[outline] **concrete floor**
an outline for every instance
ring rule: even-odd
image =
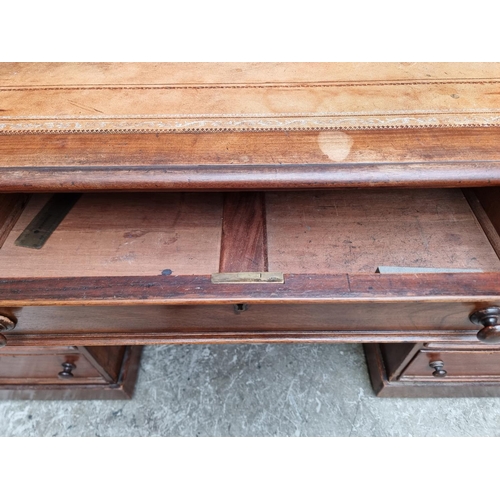
[[[0,401],[0,436],[495,436],[500,435],[500,398],[449,399],[381,399],[374,396],[369,381],[361,345],[243,345],[191,346],[151,346],[144,350],[141,368],[134,398],[130,401]]]

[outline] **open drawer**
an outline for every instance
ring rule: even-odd
[[[43,221],[51,195],[1,195],[0,272],[0,313],[4,337],[10,345],[51,345],[140,344],[170,342],[292,341],[365,342],[471,340],[479,329],[489,325],[494,341],[500,334],[490,313],[483,326],[475,326],[468,317],[476,311],[500,306],[500,193],[497,188],[480,188],[473,191],[457,189],[398,189],[225,193],[86,193],[80,196],[61,222],[48,230]],[[40,248],[29,247],[44,230],[48,237]],[[38,214],[39,228],[31,223]]]

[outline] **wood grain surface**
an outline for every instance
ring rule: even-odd
[[[149,168],[138,167],[162,167],[167,175],[170,170],[164,167],[187,167],[194,174],[205,166],[221,166],[241,172],[250,167],[270,165],[278,168],[276,174],[294,165],[304,168],[308,165],[314,166],[319,170],[349,165],[352,170],[361,172],[372,164],[397,164],[432,163],[438,168],[457,168],[465,161],[471,169],[474,162],[500,162],[500,152],[497,146],[500,136],[500,128],[468,127],[457,129],[443,129],[427,128],[415,130],[406,129],[334,131],[322,133],[318,131],[256,132],[239,133],[227,132],[204,134],[127,134],[93,135],[63,134],[51,136],[33,134],[28,136],[12,135],[0,136],[0,172],[4,175],[9,172],[9,167],[29,167],[34,171],[39,167],[54,167],[54,173],[70,168],[74,171],[98,172],[97,167],[131,167],[131,171],[147,172]]]
[[[0,277],[112,276],[160,274],[168,269],[171,273],[181,275],[217,272],[219,264],[222,206],[221,196],[217,193],[183,194],[170,193],[160,194],[129,194],[112,195],[106,194],[86,194],[77,203],[41,249],[33,249],[16,246],[14,242],[51,195],[34,196],[14,227],[0,251]]]
[[[83,347],[79,347],[79,351],[85,354],[86,359],[91,363],[104,379],[110,383],[115,383],[118,381],[126,352],[126,346],[87,346]]]
[[[432,341],[438,341],[471,342],[475,337],[474,332],[470,331],[427,330],[417,331],[372,331],[368,330],[356,331],[335,330],[319,331],[286,331],[238,332],[198,332],[194,333],[178,332],[157,333],[145,332],[138,334],[130,332],[118,333],[69,333],[57,334],[43,333],[21,334],[8,336],[9,345],[37,347],[73,345],[100,346],[117,346],[125,344],[132,346],[182,344],[250,344],[275,343],[279,344],[294,343],[308,343],[312,344],[323,343],[331,344],[360,343],[364,344],[389,343],[410,343]]]
[[[383,361],[387,378],[390,381],[398,379],[401,371],[405,369],[409,363],[424,345],[421,343],[380,343],[379,346],[380,351]]]
[[[482,225],[485,233],[500,259],[500,188],[496,187],[490,187],[488,188],[478,189],[472,190],[477,201],[472,202],[475,204],[479,203],[480,209],[477,211],[476,216]],[[470,207],[474,207],[472,203]]]
[[[225,193],[224,198],[222,230],[221,254],[219,271],[222,273],[227,272],[250,272],[267,271],[268,267],[267,256],[267,237],[265,197],[264,193],[257,193]]]
[[[374,273],[378,266],[479,269],[486,271],[500,271],[500,261],[460,190],[356,190],[312,192],[267,193],[269,270],[274,272],[297,273]]]
[[[319,165],[303,163],[299,165],[215,165],[207,164],[199,166],[109,167],[10,167],[1,169],[0,191],[23,193],[101,191],[105,192],[118,191],[184,191],[220,191],[317,189],[397,187],[412,188],[444,188],[500,186],[500,161],[442,162],[432,162],[390,163],[353,165],[347,163]]]
[[[500,271],[500,261],[460,190],[388,190],[358,191],[337,190],[320,192],[256,193],[226,193],[223,202],[220,194],[88,194],[82,197],[40,250],[15,246],[15,240],[47,201],[48,196],[34,196],[0,250],[0,274],[5,278],[159,275],[164,271],[179,275],[201,275],[216,272],[264,271],[268,269],[273,272],[314,274],[373,273],[380,266],[480,269],[486,272]]]
[[[464,300],[436,303],[414,300],[395,302],[374,302],[367,299],[352,303],[288,304],[249,304],[246,310],[237,314],[232,304],[222,305],[122,306],[54,306],[40,307],[28,306],[9,310],[10,315],[17,319],[16,328],[4,335],[11,339],[23,334],[55,333],[62,335],[73,333],[91,334],[128,333],[141,338],[142,334],[168,333],[187,334],[225,332],[256,333],[277,332],[352,331],[388,331],[401,332],[431,330],[478,332],[479,328],[469,322],[469,316],[483,301]]]
[[[28,196],[21,194],[0,194],[0,250],[18,219],[21,215],[28,201]]]
[[[500,260],[500,191],[496,188],[488,188],[481,190],[464,189],[463,192],[473,212],[485,235],[488,239],[492,248]]]
[[[500,283],[497,273],[427,273],[423,274],[337,274],[325,275],[311,274],[285,275],[284,283],[213,284],[210,276],[130,276],[55,278],[0,278],[0,308],[19,307],[30,305],[139,305],[157,304],[172,305],[259,303],[263,304],[298,303],[397,302],[410,302],[420,300],[439,303],[453,301],[491,302],[493,306],[500,301]]]

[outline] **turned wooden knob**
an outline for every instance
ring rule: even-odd
[[[500,342],[500,307],[494,306],[479,310],[470,315],[470,320],[475,324],[484,326],[477,334],[477,337],[481,342],[495,344]]]
[[[59,372],[58,374],[59,378],[63,378],[63,379],[75,377],[74,376],[72,372],[76,367],[77,366],[72,363],[68,362],[64,362],[63,364],[62,362],[63,371]]]
[[[441,378],[446,376],[448,371],[444,370],[444,362],[440,360],[436,360],[438,361],[433,361],[429,363],[429,366],[434,369],[432,375],[435,377]]]
[[[12,330],[15,326],[16,325],[14,321],[7,317],[2,315],[0,315],[0,348],[5,346],[7,344],[7,340],[6,338],[1,332]]]

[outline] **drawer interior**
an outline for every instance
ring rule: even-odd
[[[246,229],[255,225],[251,218],[263,217],[265,257],[257,270],[276,272],[313,274],[374,273],[381,267],[409,268],[448,269],[482,272],[500,272],[499,248],[495,248],[495,239],[488,234],[462,189],[372,189],[257,193],[263,199],[263,210],[249,212],[246,220],[234,220],[240,231],[224,233],[224,220],[230,216],[225,211],[225,193],[84,193],[41,248],[28,248],[16,245],[16,240],[49,200],[50,194],[34,194],[7,233],[0,251],[0,276],[6,278],[104,276],[154,276],[164,273],[178,275],[205,275],[220,272],[225,238],[239,238],[244,248]],[[247,271],[244,250],[241,256],[241,267],[232,270]]]
[[[0,276],[6,277],[121,276],[148,276],[161,274],[167,268],[179,275],[209,274],[218,271],[221,236],[222,196],[216,193],[101,193],[97,194],[87,193],[81,197],[40,249],[22,247],[15,244],[17,239],[50,198],[49,194],[33,195],[0,250]]]
[[[290,273],[332,274],[341,273],[375,273],[378,267],[476,269],[480,271],[500,271],[500,261],[469,205],[461,189],[436,189],[378,190],[354,190],[328,191],[315,193],[301,192],[269,193],[267,197],[267,214],[269,265],[271,271],[283,270]]]

